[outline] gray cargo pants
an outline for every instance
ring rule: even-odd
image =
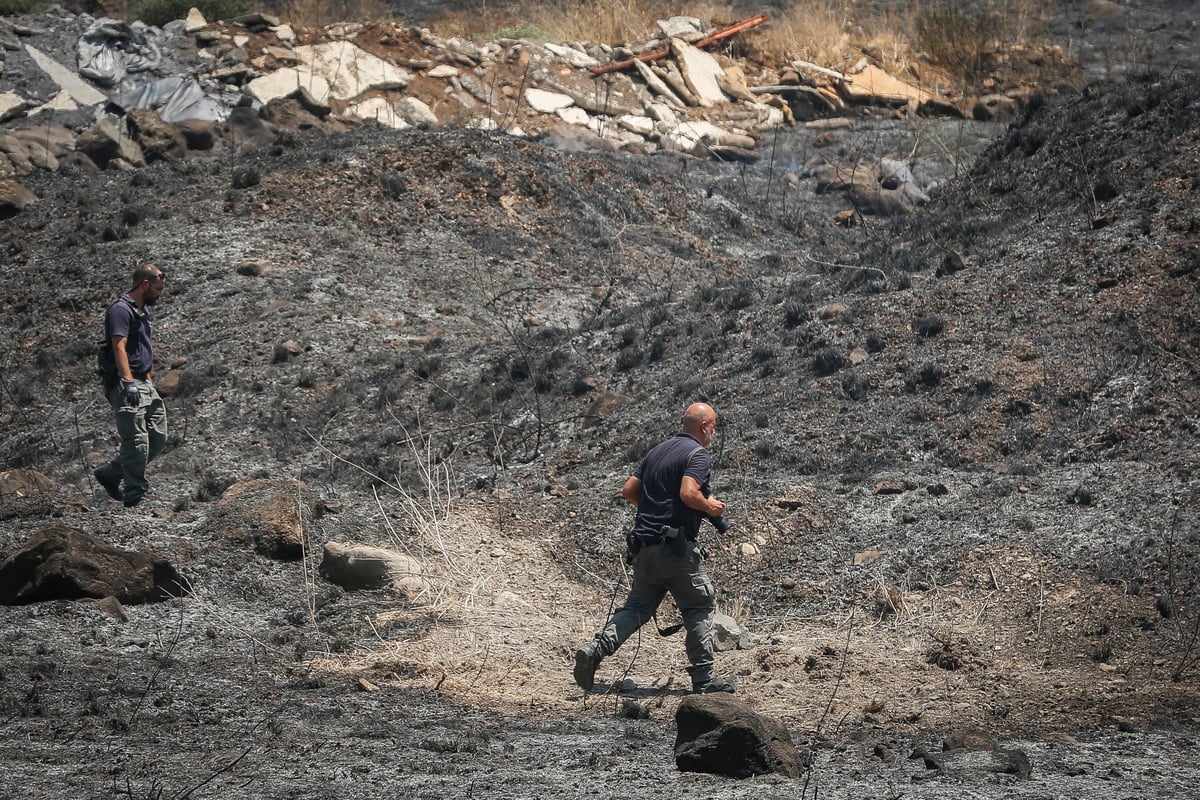
[[[596,638],[602,656],[611,655],[636,631],[653,616],[668,590],[679,609],[686,632],[685,649],[691,665],[688,670],[694,683],[711,680],[713,669],[713,623],[715,612],[715,591],[702,563],[702,557],[696,542],[689,540],[683,557],[676,553],[671,542],[655,545],[643,546],[634,558],[632,586],[623,606],[619,608]]]
[[[120,447],[117,457],[99,469],[109,475],[118,477],[124,480],[123,495],[126,503],[137,500],[145,495],[149,487],[146,477],[146,466],[164,450],[167,440],[167,422],[165,404],[151,382],[143,380],[135,380],[140,396],[140,403],[136,406],[126,405],[122,387],[119,382],[108,397],[113,408],[116,425],[120,438]]]

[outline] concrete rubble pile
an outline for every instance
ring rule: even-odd
[[[504,39],[480,44],[389,23],[341,23],[316,31],[299,31],[271,15],[258,13],[212,24],[193,8],[187,18],[159,28],[83,16],[68,21],[85,28],[74,43],[74,64],[36,44],[63,33],[0,17],[0,152],[0,217],[12,215],[34,199],[15,179],[38,170],[55,171],[65,163],[84,170],[133,169],[223,147],[242,153],[273,144],[277,130],[314,128],[335,133],[370,123],[396,128],[466,125],[522,136],[584,139],[587,145],[644,154],[663,152],[753,162],[763,135],[780,125],[851,126],[855,115],[883,111],[889,114],[1012,114],[1020,99],[997,97],[959,106],[888,75],[866,57],[847,74],[800,62],[785,70],[748,77],[740,65],[702,47],[767,19],[762,15],[722,32],[693,17],[660,20],[658,38],[625,46]]]

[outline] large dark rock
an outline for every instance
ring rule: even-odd
[[[305,542],[305,520],[317,517],[317,496],[309,487],[297,481],[266,479],[252,479],[235,483],[227,488],[215,506],[207,524],[215,533],[240,546],[249,546],[266,557],[282,560],[295,560],[303,557]]]
[[[186,157],[188,150],[187,140],[182,132],[173,124],[163,121],[154,110],[138,108],[129,112],[128,117],[131,128],[141,146],[147,162],[162,160],[178,160]]]
[[[16,215],[35,202],[38,198],[33,193],[21,184],[13,180],[0,180],[0,219],[6,219]]]
[[[237,107],[232,110],[225,123],[225,134],[230,147],[240,154],[246,154],[272,145],[275,140],[274,134],[260,118],[254,109],[247,107]]]
[[[259,112],[260,118],[280,128],[295,130],[309,128],[320,127],[321,119],[304,106],[298,99],[290,98],[279,98],[269,101]]]
[[[150,603],[184,595],[189,584],[165,559],[146,553],[123,551],[95,539],[81,531],[57,522],[38,531],[29,542],[0,565],[0,604],[15,605],[52,600],[115,597],[123,604]]]
[[[803,757],[792,741],[789,733],[781,721],[758,714],[742,701],[728,693],[690,696],[680,704],[676,714],[677,734],[675,745],[676,766],[680,771],[709,773],[741,778],[770,773],[776,773],[792,777],[798,777],[806,765]]]
[[[100,167],[106,167],[110,162],[121,159],[136,167],[144,167],[146,164],[144,155],[138,143],[124,133],[112,119],[106,117],[99,120],[79,136],[76,141],[76,149],[85,154]]]

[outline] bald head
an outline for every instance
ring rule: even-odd
[[[715,437],[717,418],[715,410],[709,405],[705,403],[693,403],[686,410],[682,418],[682,428],[684,432],[693,435],[703,446],[708,447]]]

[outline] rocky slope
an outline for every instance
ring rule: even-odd
[[[914,119],[859,120],[845,129],[798,128],[764,140],[757,165],[583,151],[478,130],[296,129],[243,156],[228,147],[127,172],[41,171],[22,179],[39,199],[0,227],[7,340],[0,398],[0,459],[50,476],[51,489],[4,497],[0,552],[8,556],[53,519],[116,545],[166,556],[196,588],[186,600],[124,608],[122,622],[67,600],[5,609],[1,691],[10,795],[157,795],[253,787],[266,797],[629,795],[634,790],[693,797],[697,786],[673,772],[669,752],[680,644],[646,638],[603,667],[601,696],[586,699],[569,683],[569,655],[620,592],[619,533],[629,518],[614,493],[647,444],[671,431],[685,403],[706,398],[722,413],[716,483],[736,527],[710,543],[723,608],[749,625],[756,647],[720,655],[753,706],[784,719],[817,764],[803,782],[694,780],[714,798],[806,793],[814,780],[833,796],[858,796],[916,780],[932,797],[961,793],[963,785],[1020,797],[1111,790],[1181,793],[1193,778],[1195,746],[1197,263],[1194,199],[1200,104],[1190,72],[1097,83],[1074,95],[1039,98],[1007,129]],[[88,479],[113,442],[90,357],[100,312],[136,263],[149,258],[168,271],[168,293],[159,307],[158,352],[173,425],[171,449],[152,469],[155,494],[137,511],[116,510]],[[931,187],[929,204],[895,224],[809,178],[803,166],[816,153],[832,164],[904,156]],[[413,602],[389,591],[345,592],[317,575],[321,545],[338,539],[406,549],[428,564],[432,593]],[[249,480],[303,489],[300,559],[265,557],[237,499]],[[969,730],[989,751],[916,760]],[[989,131],[995,140],[975,159],[932,156]],[[995,767],[1014,748],[1033,764],[1033,781]]]

